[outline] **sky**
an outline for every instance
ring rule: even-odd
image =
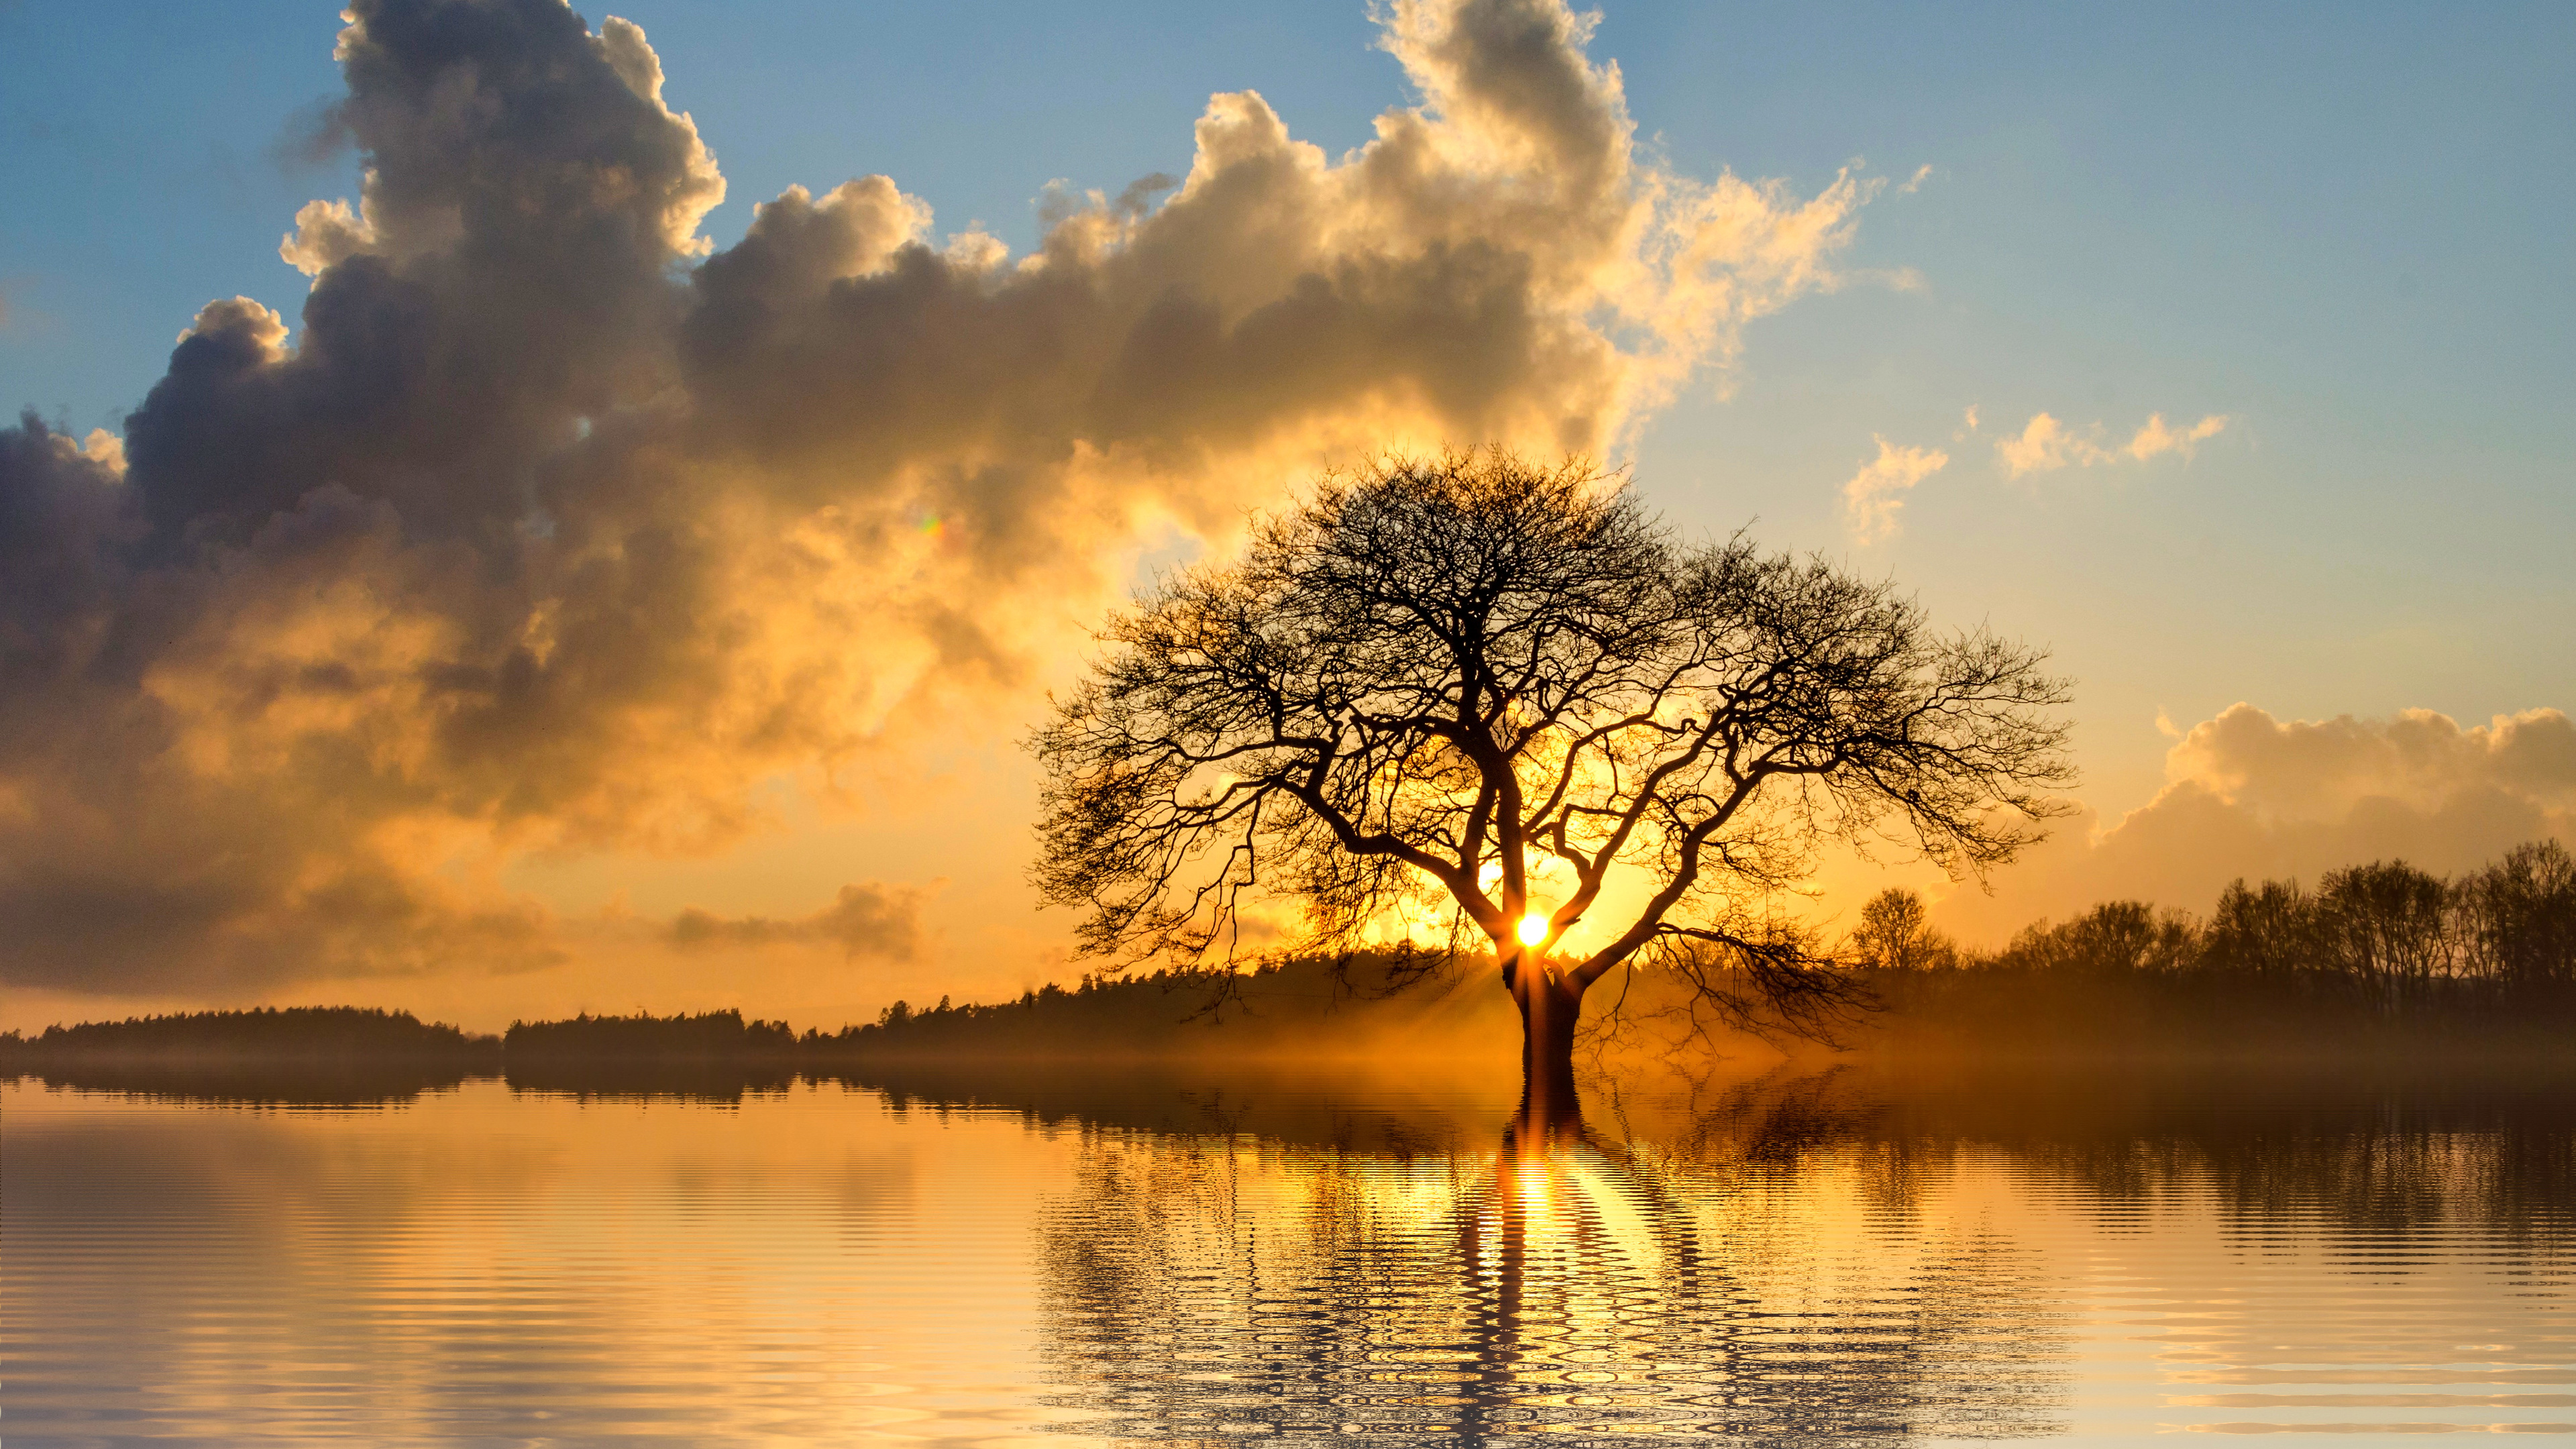
[[[1463,0],[1286,7],[693,5],[417,0],[122,10],[0,3],[0,401],[32,415],[0,441],[0,1028],[172,1006],[332,1000],[402,1005],[480,1026],[571,1011],[732,1006],[832,1027],[895,999],[988,998],[1085,969],[1026,884],[1037,777],[1016,742],[1083,661],[1085,631],[1158,564],[1228,549],[1245,514],[1373,448],[1484,439],[1605,454],[1677,528],[1818,551],[1917,591],[1935,618],[2044,642],[2073,681],[2079,815],[1984,890],[1919,870],[1829,869],[1822,915],[1889,879],[1920,885],[1973,941],[2116,895],[2202,908],[2223,881],[2399,855],[2453,871],[2576,821],[2576,591],[2565,562],[2576,527],[2576,291],[2564,283],[2576,20],[2564,7],[1751,7]]]

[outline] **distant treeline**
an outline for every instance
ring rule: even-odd
[[[658,1017],[640,1013],[629,1017],[580,1015],[575,1018],[537,1023],[513,1022],[501,1039],[505,1058],[514,1061],[530,1059],[719,1059],[792,1054],[799,1042],[785,1022],[746,1019],[735,1009],[701,1014]]]
[[[2151,1036],[2216,1039],[2333,1034],[2553,1033],[2576,1023],[2576,861],[2554,840],[2520,846],[2483,868],[2447,879],[2398,860],[2328,871],[2311,891],[2294,881],[2232,882],[2205,918],[2132,900],[2108,902],[2066,922],[2035,922],[1998,951],[1963,950],[1931,928],[1920,900],[1902,889],[1885,892],[1866,906],[1844,954],[1870,976],[1901,1026],[1907,1019],[1980,1035]]]
[[[1351,960],[1275,962],[1229,982],[1184,972],[1085,977],[1071,988],[1050,984],[998,1005],[888,1006],[873,1023],[797,1035],[784,1022],[746,1019],[737,1009],[662,1017],[644,1014],[514,1023],[502,1035],[475,1035],[399,1012],[352,1008],[298,1008],[203,1012],[50,1028],[34,1037],[0,1033],[0,1072],[57,1076],[71,1069],[106,1065],[129,1077],[140,1063],[193,1069],[320,1065],[342,1073],[400,1063],[409,1078],[448,1083],[475,1075],[506,1075],[515,1084],[575,1091],[644,1090],[671,1071],[720,1066],[723,1081],[782,1084],[798,1075],[833,1075],[870,1058],[1150,1056],[1206,1052],[1288,1054],[1357,1053],[1392,1032],[1420,1050],[1426,1041],[1508,1043],[1508,1001],[1498,992],[1462,989],[1469,977],[1447,973],[1398,993],[1411,978],[1391,959],[1365,956]]]
[[[31,1039],[12,1031],[0,1036],[0,1053],[22,1061],[92,1055],[241,1058],[276,1061],[343,1058],[355,1061],[498,1060],[499,1038],[470,1034],[445,1023],[423,1023],[410,1013],[351,1007],[293,1007],[192,1013],[50,1027]]]
[[[444,1023],[422,1023],[412,1013],[348,1007],[294,1007],[200,1012],[51,1027],[38,1035],[0,1034],[0,1067],[31,1067],[57,1061],[109,1057],[266,1061],[435,1062],[497,1071],[505,1061],[731,1058],[791,1053],[798,1040],[782,1022],[746,1021],[738,1010],[671,1016],[590,1016],[540,1023],[515,1022],[503,1035],[473,1034]]]
[[[1898,1042],[1947,1037],[1969,1047],[2336,1047],[2397,1042],[2576,1044],[2576,859],[2547,840],[2451,880],[2394,860],[2328,872],[2312,891],[2293,881],[2230,884],[2206,918],[2133,901],[2110,901],[2068,921],[2035,923],[1997,951],[1963,949],[1932,928],[1920,897],[1895,889],[1872,900],[1836,953],[1887,1009],[1870,1029]],[[1474,969],[1416,975],[1402,957],[1282,960],[1230,979],[1185,971],[1086,976],[1072,988],[1050,984],[997,1004],[890,1005],[874,1023],[802,1033],[731,1010],[668,1017],[583,1015],[480,1036],[398,1012],[340,1007],[204,1012],[0,1034],[0,1074],[110,1061],[434,1066],[444,1078],[497,1074],[575,1089],[614,1076],[614,1065],[730,1064],[779,1081],[879,1058],[1221,1055],[1453,1055],[1517,1041],[1509,999]],[[1687,1009],[1643,971],[1625,999],[1632,1018]]]
[[[1420,958],[1369,952],[1334,958],[1302,957],[1271,961],[1228,979],[1186,969],[1084,977],[1072,988],[1049,983],[1003,1003],[952,1004],[949,998],[919,1009],[899,999],[874,1022],[800,1040],[808,1052],[840,1057],[973,1055],[1040,1056],[1152,1054],[1203,1052],[1357,1055],[1393,1039],[1433,1055],[1477,1044],[1511,1044],[1518,1029],[1507,997],[1473,972],[1422,969]]]

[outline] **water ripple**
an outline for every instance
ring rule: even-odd
[[[1789,1079],[1620,1108],[1618,1128],[1525,1147],[1491,1100],[1439,1108],[1236,1093],[1209,1131],[1174,1129],[1175,1105],[927,1104],[872,1090],[818,1083],[731,1100],[521,1093],[483,1082],[378,1110],[294,1111],[0,1086],[0,1420],[17,1446],[298,1443],[715,1445],[1316,1440],[1825,1443],[2058,1436],[2115,1444],[2179,1431],[2354,1436],[2576,1431],[2576,1351],[2567,1309],[2576,1261],[2576,1130],[2555,1110],[2418,1102],[2180,1111],[2161,1117],[2030,1121],[1996,1098],[1971,1109],[1892,1089]]]

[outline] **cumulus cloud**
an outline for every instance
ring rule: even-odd
[[[2230,420],[2224,415],[2207,415],[2187,429],[2175,430],[2166,424],[2161,413],[2153,414],[2124,447],[2115,450],[2101,444],[2102,425],[2075,430],[2046,411],[2034,415],[2018,435],[1997,439],[1997,456],[2009,477],[2018,478],[2030,473],[2051,471],[2071,466],[2090,467],[2127,459],[2143,462],[2170,451],[2188,460],[2195,455],[2198,444],[2222,431]]]
[[[720,252],[697,229],[726,183],[640,28],[612,17],[594,33],[559,0],[353,0],[337,51],[349,91],[330,114],[364,164],[361,195],[303,207],[280,254],[312,279],[294,321],[248,298],[208,304],[125,427],[123,457],[25,421],[0,436],[0,983],[122,990],[181,979],[254,987],[321,976],[542,964],[558,949],[548,913],[497,882],[530,852],[710,853],[764,826],[763,781],[829,794],[849,770],[966,717],[1007,732],[1044,676],[1123,585],[1138,549],[1177,530],[1221,549],[1244,513],[1323,465],[1382,448],[1493,440],[1549,451],[1614,448],[1652,407],[1736,354],[1744,322],[1841,281],[1833,265],[1875,183],[1847,173],[1813,196],[1729,175],[1697,182],[1639,157],[1616,68],[1585,55],[1590,23],[1559,0],[1396,0],[1383,33],[1422,102],[1382,114],[1367,146],[1328,157],[1251,91],[1211,99],[1188,173],[1105,194],[1060,192],[1031,256],[975,232],[939,239],[929,209],[885,176],[783,192]]]
[[[308,276],[316,276],[333,265],[366,252],[377,241],[373,226],[344,199],[310,201],[295,214],[296,228],[280,242],[280,258]]]
[[[2182,733],[2167,754],[2167,783],[2153,801],[2107,824],[2094,817],[2070,825],[1996,880],[1994,894],[1960,891],[1940,907],[1950,926],[1978,939],[1997,939],[2038,916],[2062,917],[2105,899],[2136,898],[2203,912],[2232,878],[2298,878],[2312,884],[2323,871],[2371,860],[2402,858],[2440,873],[2468,870],[2525,841],[2552,836],[2576,845],[2576,721],[2557,709],[2539,709],[2467,727],[2440,713],[2413,709],[2390,719],[2283,720],[2243,702]]]
[[[909,961],[918,954],[922,937],[921,910],[925,892],[919,888],[869,882],[842,886],[832,904],[807,916],[782,920],[756,916],[724,918],[694,907],[681,913],[673,920],[669,938],[684,947],[717,945],[821,942],[836,945],[849,957],[868,956],[891,961]]]
[[[2110,461],[2113,455],[2088,438],[2070,429],[2052,414],[2041,412],[2033,416],[2019,435],[1997,439],[1997,453],[2009,477],[2017,478],[2032,472],[2050,471],[2071,465],[2088,466]]]
[[[2168,776],[2271,819],[2323,819],[2348,812],[2372,800],[2387,799],[2420,811],[2437,810],[2466,791],[2526,797],[2544,809],[2576,807],[2576,726],[2559,710],[2535,710],[2467,729],[2436,711],[2410,710],[2382,722],[2342,716],[2326,721],[2281,721],[2250,705],[2240,704],[2189,731],[2168,755]]]
[[[2143,461],[2167,452],[2179,452],[2186,460],[2194,456],[2198,444],[2222,431],[2229,420],[2225,415],[2207,415],[2186,429],[2177,431],[2167,426],[2159,412],[2152,415],[2123,451],[2132,458]]]
[[[1935,449],[1891,446],[1883,437],[1874,437],[1878,450],[1877,457],[1863,466],[1842,488],[1846,520],[1857,542],[1868,544],[1892,535],[1906,494],[1922,480],[1948,464],[1948,453]]]

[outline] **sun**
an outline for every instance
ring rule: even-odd
[[[1534,912],[1524,916],[1518,927],[1519,938],[1526,944],[1536,946],[1545,940],[1549,931],[1549,922],[1546,917]]]

